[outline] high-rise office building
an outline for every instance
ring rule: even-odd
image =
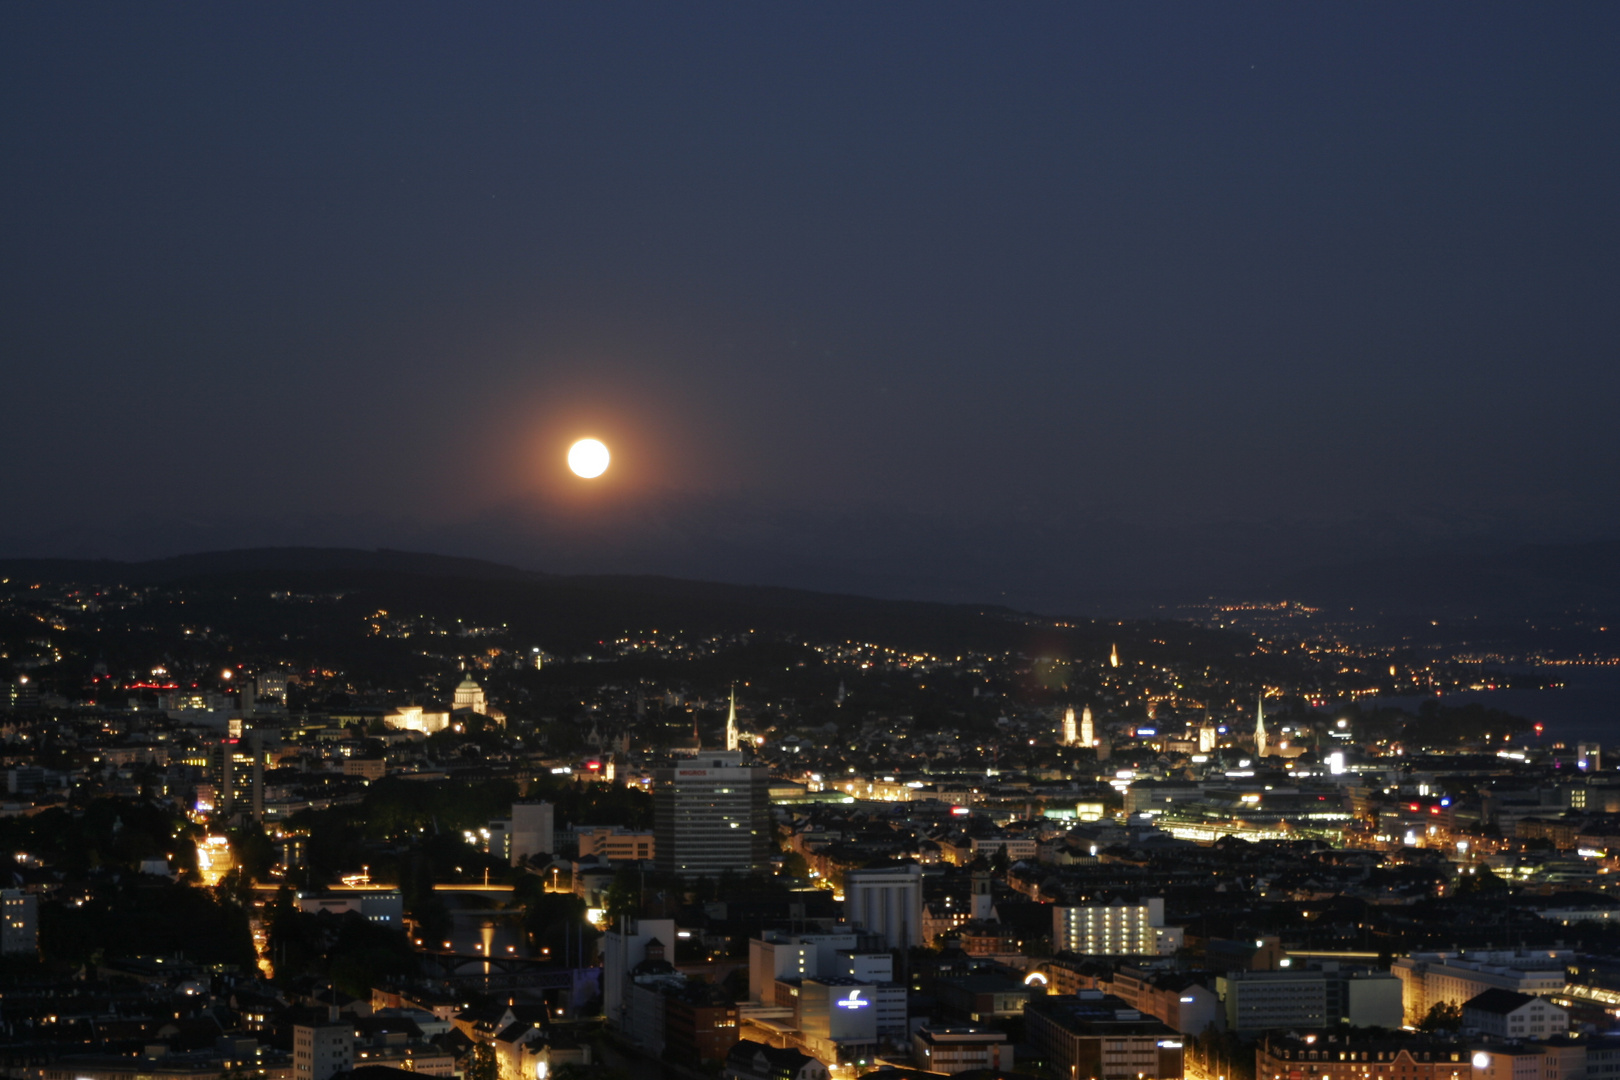
[[[726,872],[751,873],[763,868],[773,847],[769,809],[769,768],[745,763],[742,752],[705,750],[692,759],[654,770],[654,811],[655,861],[660,869],[688,876],[717,876]]]
[[[264,785],[263,776],[264,754],[262,732],[249,731],[242,737],[223,739],[213,750],[211,756],[211,770],[218,801],[214,809],[228,816],[242,811],[245,803],[252,820],[259,821],[263,819]]]
[[[922,871],[918,864],[908,863],[903,865],[846,871],[844,885],[846,918],[859,929],[882,937],[886,948],[903,948],[922,945]]]

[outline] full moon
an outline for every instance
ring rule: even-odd
[[[575,442],[568,451],[567,460],[569,468],[579,477],[589,479],[599,477],[607,470],[610,460],[609,449],[599,440],[588,438]]]

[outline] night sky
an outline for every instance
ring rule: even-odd
[[[1119,590],[1253,588],[1292,568],[1379,555],[1605,537],[1620,533],[1620,4],[552,4],[7,4],[0,12],[0,554],[139,557],[272,544],[383,546],[489,557],[541,570],[643,572],[1058,608]],[[567,443],[590,433],[614,448],[614,469],[589,485],[562,471]]]

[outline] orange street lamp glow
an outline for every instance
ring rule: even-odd
[[[610,461],[610,455],[607,447],[599,440],[587,438],[578,441],[570,447],[567,457],[569,467],[577,476],[587,479],[593,479],[602,475],[606,470]]]

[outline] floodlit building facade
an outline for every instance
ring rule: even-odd
[[[1182,945],[1184,936],[1181,928],[1164,926],[1163,898],[1150,898],[1137,901],[1067,906],[1055,906],[1053,910],[1053,946],[1055,951],[1087,955],[1112,956],[1172,956]]]
[[[1394,960],[1390,971],[1401,980],[1406,1024],[1419,1024],[1436,1004],[1461,1005],[1489,989],[1502,989],[1540,997],[1561,992],[1567,983],[1566,969],[1575,959],[1574,951],[1561,949],[1487,951],[1463,953],[1415,953]]]

